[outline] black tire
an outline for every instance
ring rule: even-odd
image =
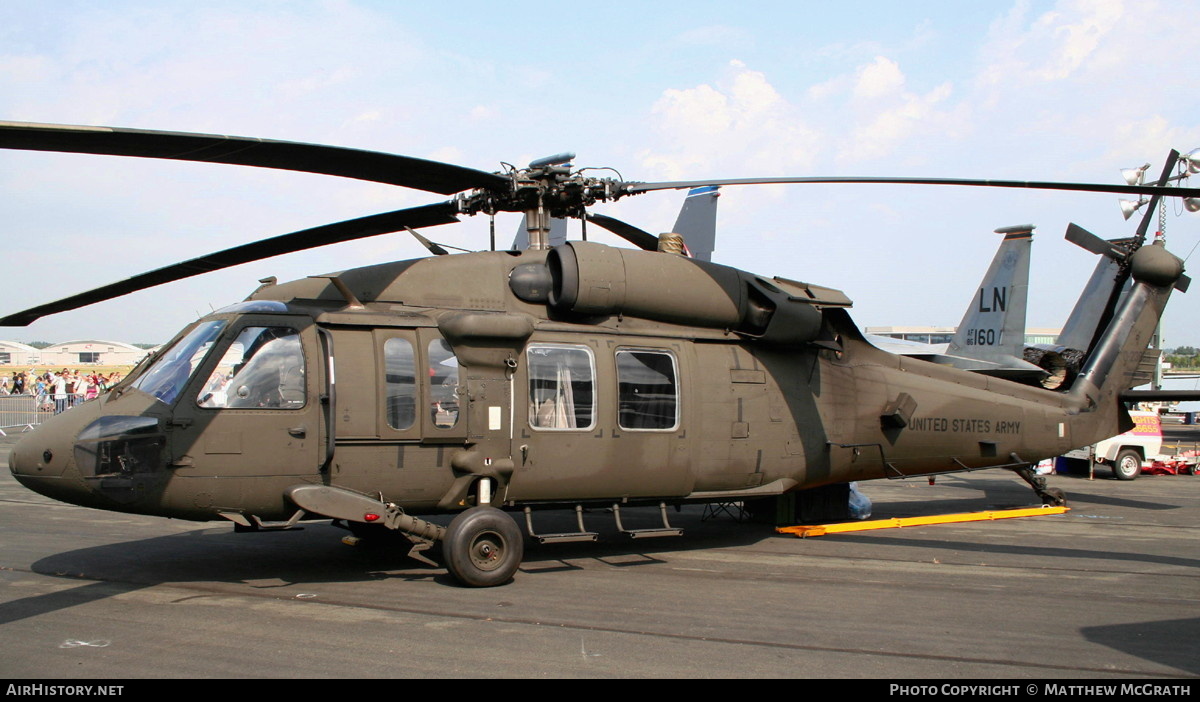
[[[520,528],[510,516],[498,509],[487,506],[477,506],[462,512],[453,519],[446,531],[443,541],[444,558],[447,569],[462,584],[471,587],[491,587],[506,583],[513,577],[523,559],[523,538]]]
[[[1141,455],[1136,451],[1131,449],[1124,449],[1118,453],[1112,465],[1112,470],[1114,477],[1118,480],[1132,480],[1137,478],[1141,474],[1142,459]]]

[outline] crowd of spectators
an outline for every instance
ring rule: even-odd
[[[35,369],[31,369],[27,372],[14,372],[9,376],[0,374],[0,395],[33,395],[36,399],[36,404],[39,411],[52,411],[56,414],[76,405],[94,398],[120,381],[121,373],[115,371],[106,375],[102,373],[90,373],[64,368],[60,371],[47,371],[41,374]]]

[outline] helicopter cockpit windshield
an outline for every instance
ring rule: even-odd
[[[212,320],[198,325],[160,356],[136,379],[130,385],[154,397],[165,404],[172,404],[198,365],[215,342],[226,323],[224,320]]]

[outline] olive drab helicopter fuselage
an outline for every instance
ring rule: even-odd
[[[571,241],[557,247],[458,254],[382,264],[279,284],[269,279],[246,300],[199,319],[103,396],[48,420],[13,448],[9,466],[19,482],[50,497],[87,507],[196,520],[228,519],[243,529],[282,528],[304,519],[333,518],[361,532],[371,527],[403,533],[414,542],[413,555],[440,539],[449,571],[469,586],[506,583],[521,563],[523,535],[510,513],[523,511],[531,535],[535,510],[596,505],[619,507],[752,500],[848,482],[1000,467],[1026,471],[1031,463],[1119,433],[1130,422],[1120,399],[1129,388],[1170,292],[1182,278],[1182,262],[1158,245],[1127,251],[1125,268],[1131,281],[1072,383],[1056,391],[887,353],[868,344],[845,311],[851,301],[838,290],[735,269],[670,253]],[[595,538],[581,526],[561,540]],[[446,528],[428,515],[456,514]]]

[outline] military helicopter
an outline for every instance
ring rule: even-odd
[[[9,469],[22,484],[52,498],[88,507],[193,520],[229,520],[239,529],[286,529],[304,520],[334,519],[361,533],[398,532],[411,541],[413,557],[440,540],[448,572],[467,586],[495,586],[511,581],[522,560],[525,537],[513,514],[522,515],[529,535],[543,542],[596,540],[584,523],[584,508],[609,507],[619,529],[633,538],[679,534],[667,519],[667,506],[805,495],[825,485],[990,468],[1012,468],[1049,503],[1064,499],[1028,470],[1031,463],[1124,431],[1131,423],[1122,401],[1172,289],[1186,287],[1182,262],[1160,245],[1144,245],[1146,219],[1133,245],[1106,254],[1122,261],[1113,299],[1077,376],[1056,391],[895,355],[870,346],[849,316],[850,298],[836,289],[684,257],[671,237],[660,238],[587,208],[650,191],[761,183],[902,183],[1073,190],[1195,197],[1200,191],[1167,183],[1180,155],[1172,151],[1159,181],[1148,186],[914,178],[766,178],[650,183],[591,177],[560,155],[492,173],[397,155],[262,139],[94,127],[0,123],[0,148],[204,161],[326,174],[414,188],[450,197],[441,202],[363,217],[241,245],[7,316],[0,325],[25,325],[37,318],[239,263],[351,239],[453,223],[463,215],[524,212],[530,246],[522,251],[482,251],[379,264],[282,283],[267,278],[247,298],[193,322],[103,396],[50,419],[13,447]],[[618,233],[640,248],[620,248],[584,240],[547,246],[550,219],[578,218]],[[576,510],[578,531],[539,534],[534,517],[546,508]],[[621,523],[622,507],[657,504],[663,527],[627,530]],[[445,527],[430,516],[453,515]]]

